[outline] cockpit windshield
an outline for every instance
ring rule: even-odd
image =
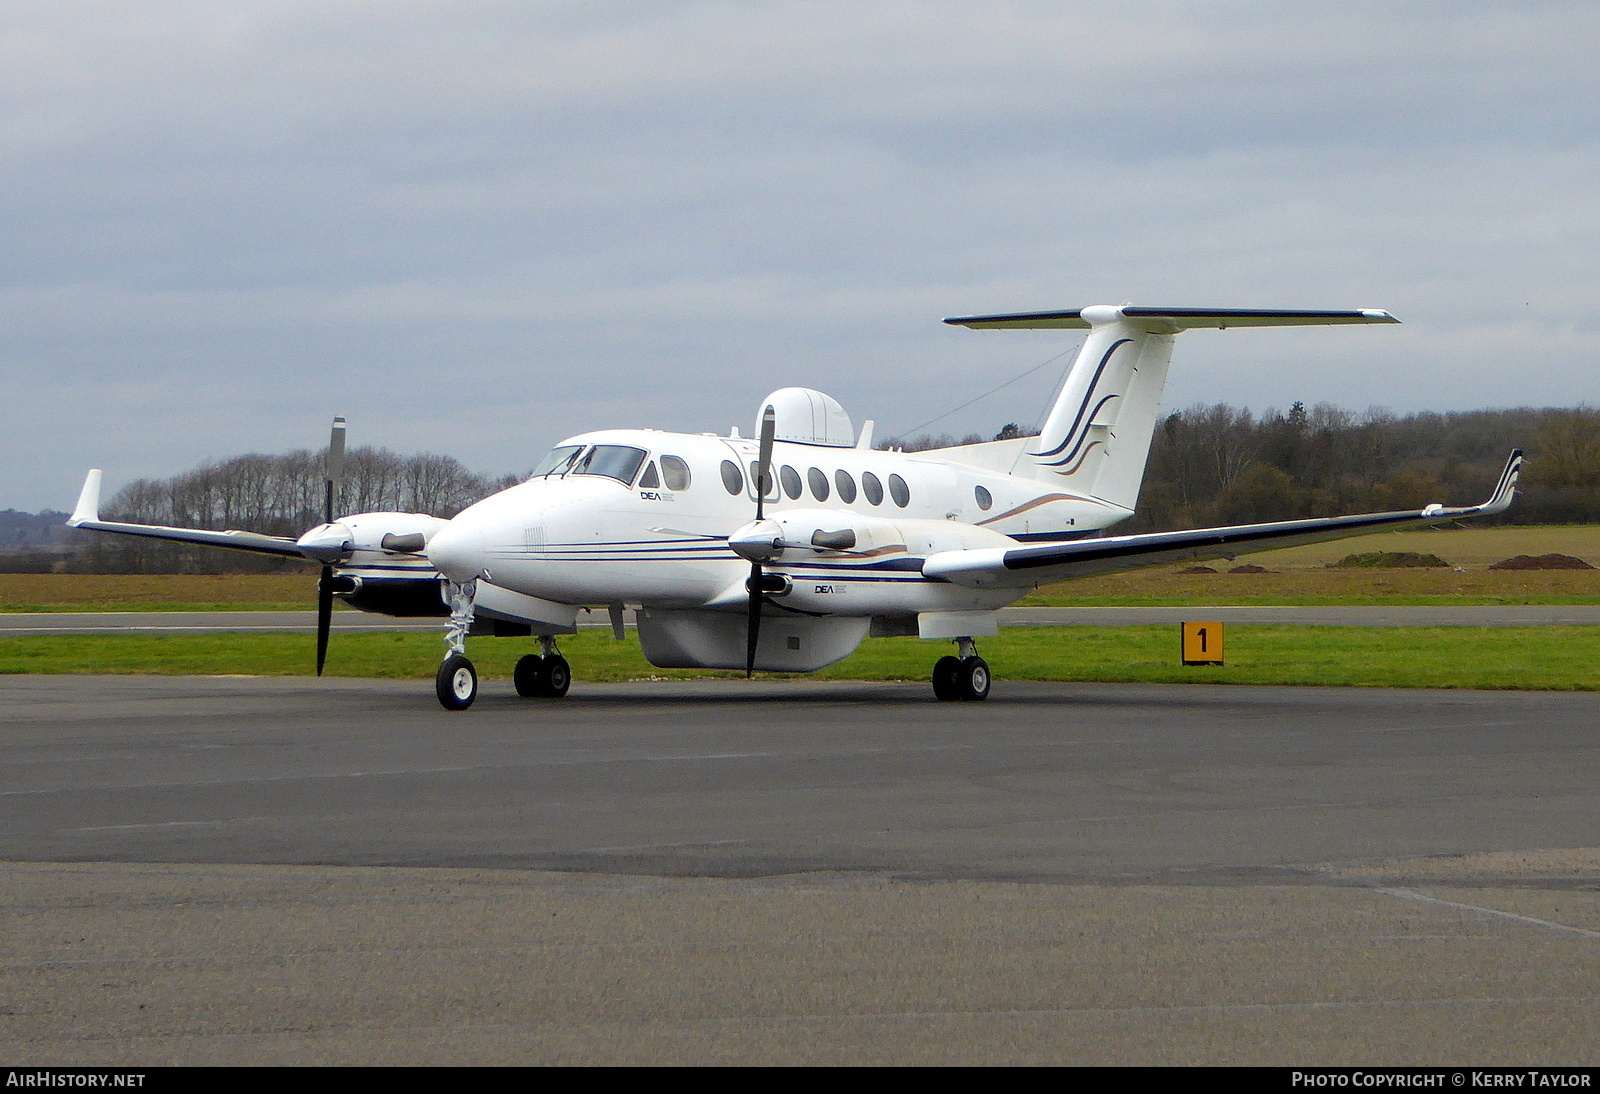
[[[583,449],[584,445],[569,445],[555,447],[544,459],[531,474],[530,478],[538,478],[565,473],[574,459]]]
[[[627,485],[631,484],[647,454],[644,450],[627,446],[609,445],[596,445],[588,450],[573,468],[571,473],[578,475],[592,475],[610,477]]]

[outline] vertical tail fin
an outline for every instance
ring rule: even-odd
[[[1173,338],[1180,330],[1208,327],[1397,323],[1389,313],[1376,310],[1337,311],[1165,308],[1101,305],[1070,311],[951,318],[944,322],[976,329],[1086,329],[1090,331],[1064,382],[1037,441],[1023,451],[1011,473],[1043,480],[1082,496],[1092,497],[1132,512],[1138,496],[1165,385]]]

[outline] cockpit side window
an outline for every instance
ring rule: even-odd
[[[644,450],[628,446],[610,445],[595,445],[573,467],[572,474],[609,477],[630,486],[647,454]]]
[[[664,479],[667,489],[674,491],[680,491],[688,489],[690,482],[690,471],[688,465],[682,458],[672,455],[661,455],[660,460],[661,473]]]
[[[656,489],[661,485],[655,462],[651,461],[647,466],[638,483],[638,487],[642,489]]]
[[[555,447],[541,462],[532,473],[530,478],[538,478],[565,473],[579,453],[583,450],[584,445],[569,445]]]

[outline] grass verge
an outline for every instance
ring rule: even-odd
[[[1073,681],[1409,687],[1539,690],[1600,690],[1600,627],[1576,626],[1513,628],[1380,628],[1229,625],[1226,666],[1185,667],[1178,663],[1178,630],[1175,626],[1119,627],[1013,628],[980,644],[998,679]],[[14,637],[0,641],[0,674],[34,673],[311,676],[312,641],[290,633],[193,636],[87,635]],[[440,637],[429,634],[391,632],[335,636],[326,671],[337,677],[431,679],[442,653]],[[578,681],[730,677],[738,673],[656,669],[645,662],[635,641],[618,642],[596,629],[562,640]],[[923,680],[946,645],[909,639],[869,639],[854,656],[815,675],[825,679]],[[480,638],[471,640],[468,651],[484,678],[508,677],[517,658],[535,648],[528,640]]]
[[[1373,606],[1589,604],[1600,603],[1600,571],[1461,571],[1430,569],[1329,569],[1248,574],[1181,574],[1169,566],[1045,586],[1018,602],[1020,606],[1330,605]]]

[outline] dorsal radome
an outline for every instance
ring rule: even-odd
[[[776,440],[834,447],[854,447],[855,433],[852,421],[839,402],[827,394],[809,388],[787,387],[773,392],[761,403],[757,413],[757,429],[753,436],[759,436],[761,413],[770,404],[776,412]]]

